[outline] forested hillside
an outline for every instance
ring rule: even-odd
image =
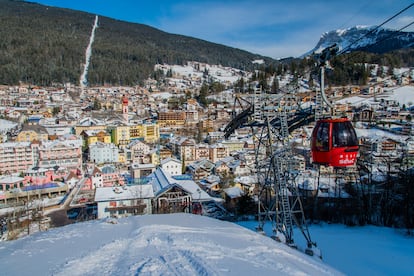
[[[260,66],[262,70],[257,76],[263,89],[270,89],[270,84],[266,81],[275,74],[292,73],[297,80],[301,75],[315,80],[318,70],[315,66],[316,60],[311,56],[304,59],[295,59],[291,58],[279,61],[237,49],[185,36],[166,33],[146,25],[125,22],[99,16],[87,79],[90,85],[134,85],[139,84],[153,73],[154,65],[158,63],[177,64],[184,64],[188,61],[197,61],[212,64],[219,64],[245,70],[251,70],[259,65],[251,63],[255,59],[263,59],[266,63]],[[79,84],[85,61],[85,51],[88,45],[96,15],[65,9],[49,7],[22,1],[0,0],[0,84],[13,85],[21,82],[29,84],[49,86],[69,82]],[[378,64],[393,68],[414,66],[414,50],[411,48],[380,54],[369,53],[368,48],[366,52],[354,52],[334,57],[331,63],[336,70],[327,73],[328,83],[335,85],[356,84],[365,85],[370,69],[361,64]]]
[[[0,0],[0,84],[16,84],[21,81],[30,84],[48,85],[67,82],[78,83],[85,60],[85,54],[94,21],[96,15],[65,9],[48,7],[36,4],[19,1]],[[241,50],[185,36],[170,34],[145,25],[119,21],[104,17],[99,17],[98,27],[96,31],[88,77],[88,81],[92,85],[110,84],[135,85],[150,75],[156,63],[182,64],[190,60],[244,69],[251,69],[254,65],[251,60],[264,59],[267,64],[277,64],[275,60]]]

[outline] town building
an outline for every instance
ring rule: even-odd
[[[175,158],[167,158],[162,160],[161,161],[161,168],[168,173],[173,176],[176,175],[181,175],[182,173],[183,168],[182,167],[182,161],[179,160]]]
[[[96,164],[112,163],[116,163],[119,162],[119,149],[112,143],[108,143],[96,142],[94,143],[89,145],[89,161],[93,162]]]
[[[121,186],[97,188],[95,194],[94,200],[97,204],[97,219],[108,218],[117,218],[137,215],[152,214],[152,199],[154,198],[154,194],[152,185],[137,185],[133,186]]]

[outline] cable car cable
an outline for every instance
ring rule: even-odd
[[[373,33],[381,27],[395,18],[413,6],[414,6],[414,3],[411,3],[411,4],[400,11],[382,23],[361,37],[352,42],[352,43],[345,48],[346,49],[341,50],[339,54],[345,53],[346,51],[350,49],[352,45],[361,40],[369,35]]]

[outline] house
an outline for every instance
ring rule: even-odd
[[[215,131],[217,132],[208,132],[206,140],[207,140],[209,144],[212,144],[216,142],[224,139],[224,132],[220,131]]]
[[[135,154],[148,155],[151,149],[151,147],[147,144],[139,140],[134,140],[129,143],[128,148],[131,150],[132,156],[135,156]]]
[[[228,164],[231,173],[236,176],[248,175],[249,174],[252,172],[250,168],[248,167],[244,161],[240,160],[234,160]]]
[[[219,161],[215,163],[215,165],[214,172],[219,175],[223,176],[231,174],[230,173],[230,168],[228,164],[226,162],[222,161]]]
[[[103,130],[84,130],[80,135],[82,136],[85,142],[85,146],[89,146],[97,142],[106,143],[111,143],[111,135],[107,132]]]
[[[173,110],[171,111],[160,111],[158,114],[158,122],[160,127],[166,127],[171,129],[182,128],[184,125],[186,116],[185,111]]]
[[[258,184],[257,176],[255,173],[254,175],[242,176],[237,177],[234,179],[235,185],[235,187],[239,187],[245,194],[253,195],[254,189]]]
[[[186,190],[178,184],[178,181],[172,178],[166,171],[162,169],[158,169],[151,175],[151,179],[150,183],[152,184],[155,197],[153,201],[154,213],[173,213],[182,212],[189,213],[191,210],[192,198],[190,192]]]
[[[40,141],[47,141],[48,139],[48,133],[45,127],[37,124],[25,124],[20,132],[17,136],[16,141],[19,142],[31,142],[35,140]]]
[[[122,124],[123,125],[120,125],[112,126],[111,129],[112,142],[116,145],[122,148],[127,146],[130,142],[130,127],[131,126]]]
[[[96,190],[94,199],[97,204],[97,218],[100,219],[110,217],[117,217],[115,218],[137,215],[152,214],[152,208],[151,201],[154,196],[153,190],[151,185],[134,185],[136,186],[108,187],[97,188]]]
[[[181,175],[182,173],[182,162],[179,160],[175,158],[167,158],[161,161],[161,168],[162,168],[168,173],[173,176],[176,175]]]
[[[52,181],[56,181],[65,179],[69,172],[66,168],[55,166],[56,167],[46,168],[34,167],[27,170],[24,177],[29,184],[33,185],[41,185]]]
[[[210,161],[214,162],[214,163],[218,161],[219,160],[226,158],[230,153],[229,148],[221,144],[214,144],[216,145],[211,145],[209,149],[209,157]]]
[[[174,178],[162,168],[159,168],[150,175],[150,182],[153,187],[154,194],[153,207],[153,212],[158,213],[192,212],[195,206],[199,206],[199,203],[205,201],[210,201],[213,199],[192,180],[179,180]]]
[[[227,210],[235,210],[237,207],[238,202],[240,197],[241,197],[245,194],[240,188],[235,186],[236,187],[232,187],[225,189],[224,190],[224,195],[225,205]]]
[[[119,162],[119,152],[118,147],[115,146],[115,144],[111,143],[96,142],[94,143],[89,145],[89,160],[97,164],[111,163],[115,163]]]
[[[88,185],[84,186],[84,189],[94,189],[98,188],[103,187],[103,179],[102,172],[98,167],[94,166],[93,165],[92,172],[88,174],[91,176],[89,177],[90,181],[90,186]]]
[[[219,176],[215,175],[211,175],[206,178],[200,181],[200,185],[202,185],[204,190],[205,190],[211,194],[211,193],[215,193],[217,194],[221,191],[220,182],[221,181]]]
[[[200,180],[205,178],[212,174],[215,166],[213,162],[212,162],[207,159],[203,159],[196,161],[187,166],[187,168],[191,175],[192,175],[194,180]]]
[[[125,181],[124,179],[114,165],[110,164],[107,164],[100,168],[100,170],[102,173],[102,183],[103,187],[121,186],[125,185]]]
[[[173,153],[180,157],[187,162],[191,162],[191,161],[195,160],[195,151],[196,143],[194,139],[186,138],[182,138],[178,140],[173,140],[171,141],[171,145],[173,149]]]
[[[39,155],[35,153],[39,152],[33,149],[38,146],[39,142],[6,142],[4,143],[0,143],[0,172],[18,173],[23,172],[30,168],[34,166],[36,157],[37,159]]]

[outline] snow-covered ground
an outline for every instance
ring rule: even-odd
[[[413,106],[414,102],[414,86],[409,85],[396,88],[388,89],[383,93],[377,96],[377,101],[380,101],[380,99],[389,100],[393,100],[399,103],[401,107],[405,104],[407,108],[408,107]],[[348,103],[354,106],[360,106],[363,104],[369,104],[374,102],[374,96],[371,97],[353,96],[346,98],[337,101],[337,103]]]
[[[7,241],[0,243],[0,270],[2,275],[172,275],[330,275],[340,275],[338,271],[323,263],[320,259],[308,256],[283,244],[278,243],[267,237],[235,224],[197,215],[183,214],[172,214],[168,215],[158,215],[138,216],[122,219],[93,221],[69,225],[44,232],[40,232],[15,241]]]
[[[37,233],[15,241],[5,241],[0,243],[1,275],[235,275],[401,275],[414,275],[414,267],[411,262],[414,258],[414,238],[404,236],[402,231],[379,227],[348,227],[341,225],[320,224],[310,226],[311,236],[322,252],[323,260],[309,256],[274,240],[250,230],[257,226],[256,222],[241,222],[237,224],[217,220],[202,216],[186,214],[136,216],[117,220],[107,219],[74,224]],[[295,232],[295,240],[299,248],[305,243],[300,233]],[[270,225],[266,224],[264,230],[271,232]]]
[[[405,230],[371,226],[356,227],[349,227],[344,225],[323,223],[319,225],[310,225],[309,230],[311,235],[312,241],[316,242],[322,254],[323,262],[331,266],[347,275],[397,275],[402,276],[407,275],[414,275],[414,236],[407,236]],[[299,231],[295,231],[294,236],[295,242],[299,248],[304,248],[306,244],[305,240]],[[238,224],[250,229],[255,229],[257,222],[247,221]],[[269,236],[272,232],[270,224],[265,224],[264,229]]]

